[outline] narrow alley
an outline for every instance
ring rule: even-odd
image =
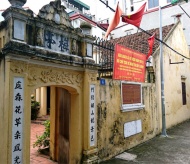
[[[175,126],[167,131],[168,137],[164,137],[160,135],[159,135],[151,140],[150,140],[131,149],[127,151],[121,155],[104,162],[101,162],[101,164],[154,164],[190,164],[190,120],[189,120]],[[136,158],[132,160],[130,160],[132,156],[136,156]]]
[[[35,123],[31,123],[31,135],[30,150],[30,164],[57,164],[57,162],[55,162],[49,159],[49,156],[48,156],[38,153],[38,149],[37,147],[33,148],[33,144],[36,140],[36,135],[40,136],[41,135],[43,134],[44,130],[44,125]]]

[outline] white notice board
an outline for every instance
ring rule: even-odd
[[[140,120],[136,120],[134,121],[128,122],[124,124],[124,136],[125,138],[136,134],[142,132],[142,121]]]

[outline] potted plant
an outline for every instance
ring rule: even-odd
[[[40,107],[40,103],[35,100],[33,95],[32,97],[31,95],[31,120],[36,120],[39,113]]]
[[[43,154],[48,155],[49,155],[50,138],[50,120],[46,120],[43,124],[45,126],[45,130],[43,134],[40,136],[36,136],[37,140],[36,141],[33,145],[33,147],[38,147],[38,151]]]

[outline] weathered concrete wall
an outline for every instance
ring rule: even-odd
[[[160,128],[159,125],[159,115],[158,115],[156,99],[155,94],[155,84],[143,84],[143,102],[146,108],[139,110],[127,112],[121,112],[121,100],[120,81],[106,80],[106,86],[100,86],[97,90],[97,105],[98,103],[97,110],[97,123],[98,121],[97,129],[98,151],[99,149],[98,155],[100,159],[104,159],[109,158],[121,152],[147,140],[153,137],[158,133]],[[134,135],[124,139],[124,123],[125,123],[141,119],[142,123],[142,132]]]
[[[98,125],[97,124],[98,132],[98,148],[99,150],[98,155],[101,161],[112,157],[120,153],[153,137],[158,134],[162,132],[162,119],[161,96],[160,62],[160,52],[159,47],[153,56],[155,65],[154,64],[155,78],[155,84],[145,83],[142,85],[143,89],[143,104],[145,105],[145,109],[127,112],[121,112],[121,100],[120,81],[106,80],[106,86],[101,85],[99,86],[97,95],[98,99],[97,114],[98,115],[97,119]],[[165,116],[167,129],[190,118],[190,92],[189,94],[190,86],[190,61],[184,58],[184,63],[176,64],[170,64],[170,58],[172,63],[178,62],[182,62],[183,57],[175,53],[165,46],[163,46],[163,55],[164,77],[165,110],[166,114]],[[166,39],[166,43],[171,47],[177,51],[185,56],[189,57],[189,53],[188,48],[183,32],[183,30],[180,23],[177,23],[174,28],[168,35]],[[134,135],[124,139],[124,124],[136,120],[142,120],[142,132]],[[187,104],[185,105],[182,104],[182,81],[186,83],[186,94]]]
[[[189,97],[190,91],[190,77],[189,73],[190,69],[190,64],[189,60],[188,60],[183,57],[175,53],[165,46],[163,46],[163,56],[164,78],[164,87],[165,101],[166,123],[166,127],[169,128],[190,118],[190,95]],[[172,30],[166,39],[167,41],[166,43],[171,47],[181,54],[186,56],[189,57],[189,52],[188,48],[183,32],[183,30],[180,23],[175,25],[176,26],[173,31]],[[159,50],[154,54],[155,66],[156,85],[157,95],[158,109],[160,112],[160,117],[161,115],[161,98],[160,93],[161,95],[160,86],[160,65]],[[186,105],[182,105],[182,86],[181,82],[184,80],[186,84],[186,93],[187,103]],[[183,58],[184,58],[184,63],[176,64],[170,64],[170,58],[172,63],[181,62]],[[162,122],[160,118],[160,127]]]

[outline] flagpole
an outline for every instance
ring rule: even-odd
[[[160,44],[160,71],[161,87],[161,101],[162,117],[162,136],[166,137],[167,136],[166,129],[166,125],[165,110],[165,102],[164,87],[164,75],[163,71],[164,73],[163,62],[163,46],[161,41]],[[160,35],[160,39],[162,42],[162,15],[161,6],[159,6],[159,19],[160,29],[159,27]]]

